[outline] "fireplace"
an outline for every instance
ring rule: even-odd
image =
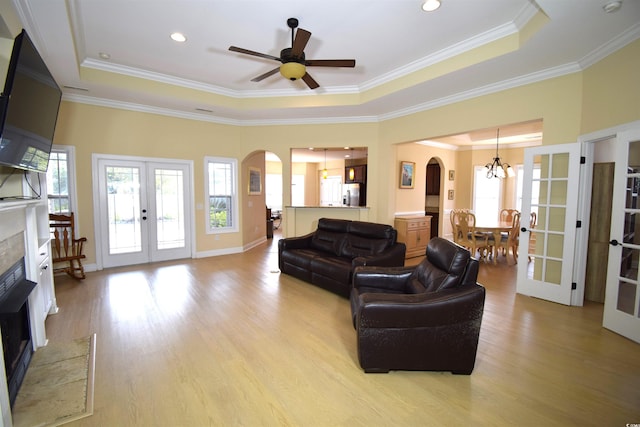
[[[33,351],[29,313],[28,296],[37,284],[26,279],[24,258],[22,258],[0,276],[0,324],[7,382],[10,403],[12,407],[27,370]]]

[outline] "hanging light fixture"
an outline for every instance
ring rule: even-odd
[[[328,169],[327,171],[326,162],[327,150],[326,148],[324,149],[325,155],[325,161],[324,168],[322,172],[322,175],[323,179],[327,179],[328,175]]]
[[[350,167],[349,170],[349,180],[352,181],[354,180],[355,176],[355,169],[352,167]],[[353,148],[351,148],[351,155],[350,157],[352,161],[353,159]]]
[[[499,135],[499,130],[498,128],[496,139],[496,154],[494,158],[492,163],[485,164],[485,168],[487,169],[486,177],[490,179],[495,177],[501,179],[507,177],[513,177],[515,174],[511,166],[507,163],[502,163],[498,153]]]

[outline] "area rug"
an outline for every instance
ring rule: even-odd
[[[21,387],[16,398],[12,411],[14,427],[56,426],[85,417],[92,415],[93,411],[93,397],[95,362],[95,334],[89,337],[78,339],[68,343],[50,343],[46,346],[38,349],[34,354]]]

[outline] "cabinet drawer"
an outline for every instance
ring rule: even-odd
[[[429,226],[429,221],[425,220],[415,220],[417,221],[413,221],[407,222],[407,229],[415,229],[424,228]]]

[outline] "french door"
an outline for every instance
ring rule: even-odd
[[[617,133],[616,150],[611,227],[611,239],[609,247],[609,258],[603,320],[603,326],[628,338],[640,343],[640,278],[638,273],[640,264],[640,130]]]
[[[580,158],[580,145],[575,143],[530,148],[525,150],[524,161],[524,180],[517,282],[517,292],[570,306],[571,300],[574,251],[578,198],[578,189]],[[537,222],[535,226],[530,225],[530,214],[533,210],[537,215]],[[534,165],[540,165],[540,176],[533,176]]]
[[[191,240],[190,183],[191,178],[190,164],[181,162],[161,162],[138,160],[128,160],[109,158],[98,158],[97,163],[97,191],[93,193],[98,195],[97,218],[100,235],[100,247],[102,266],[109,267],[191,257]]]

